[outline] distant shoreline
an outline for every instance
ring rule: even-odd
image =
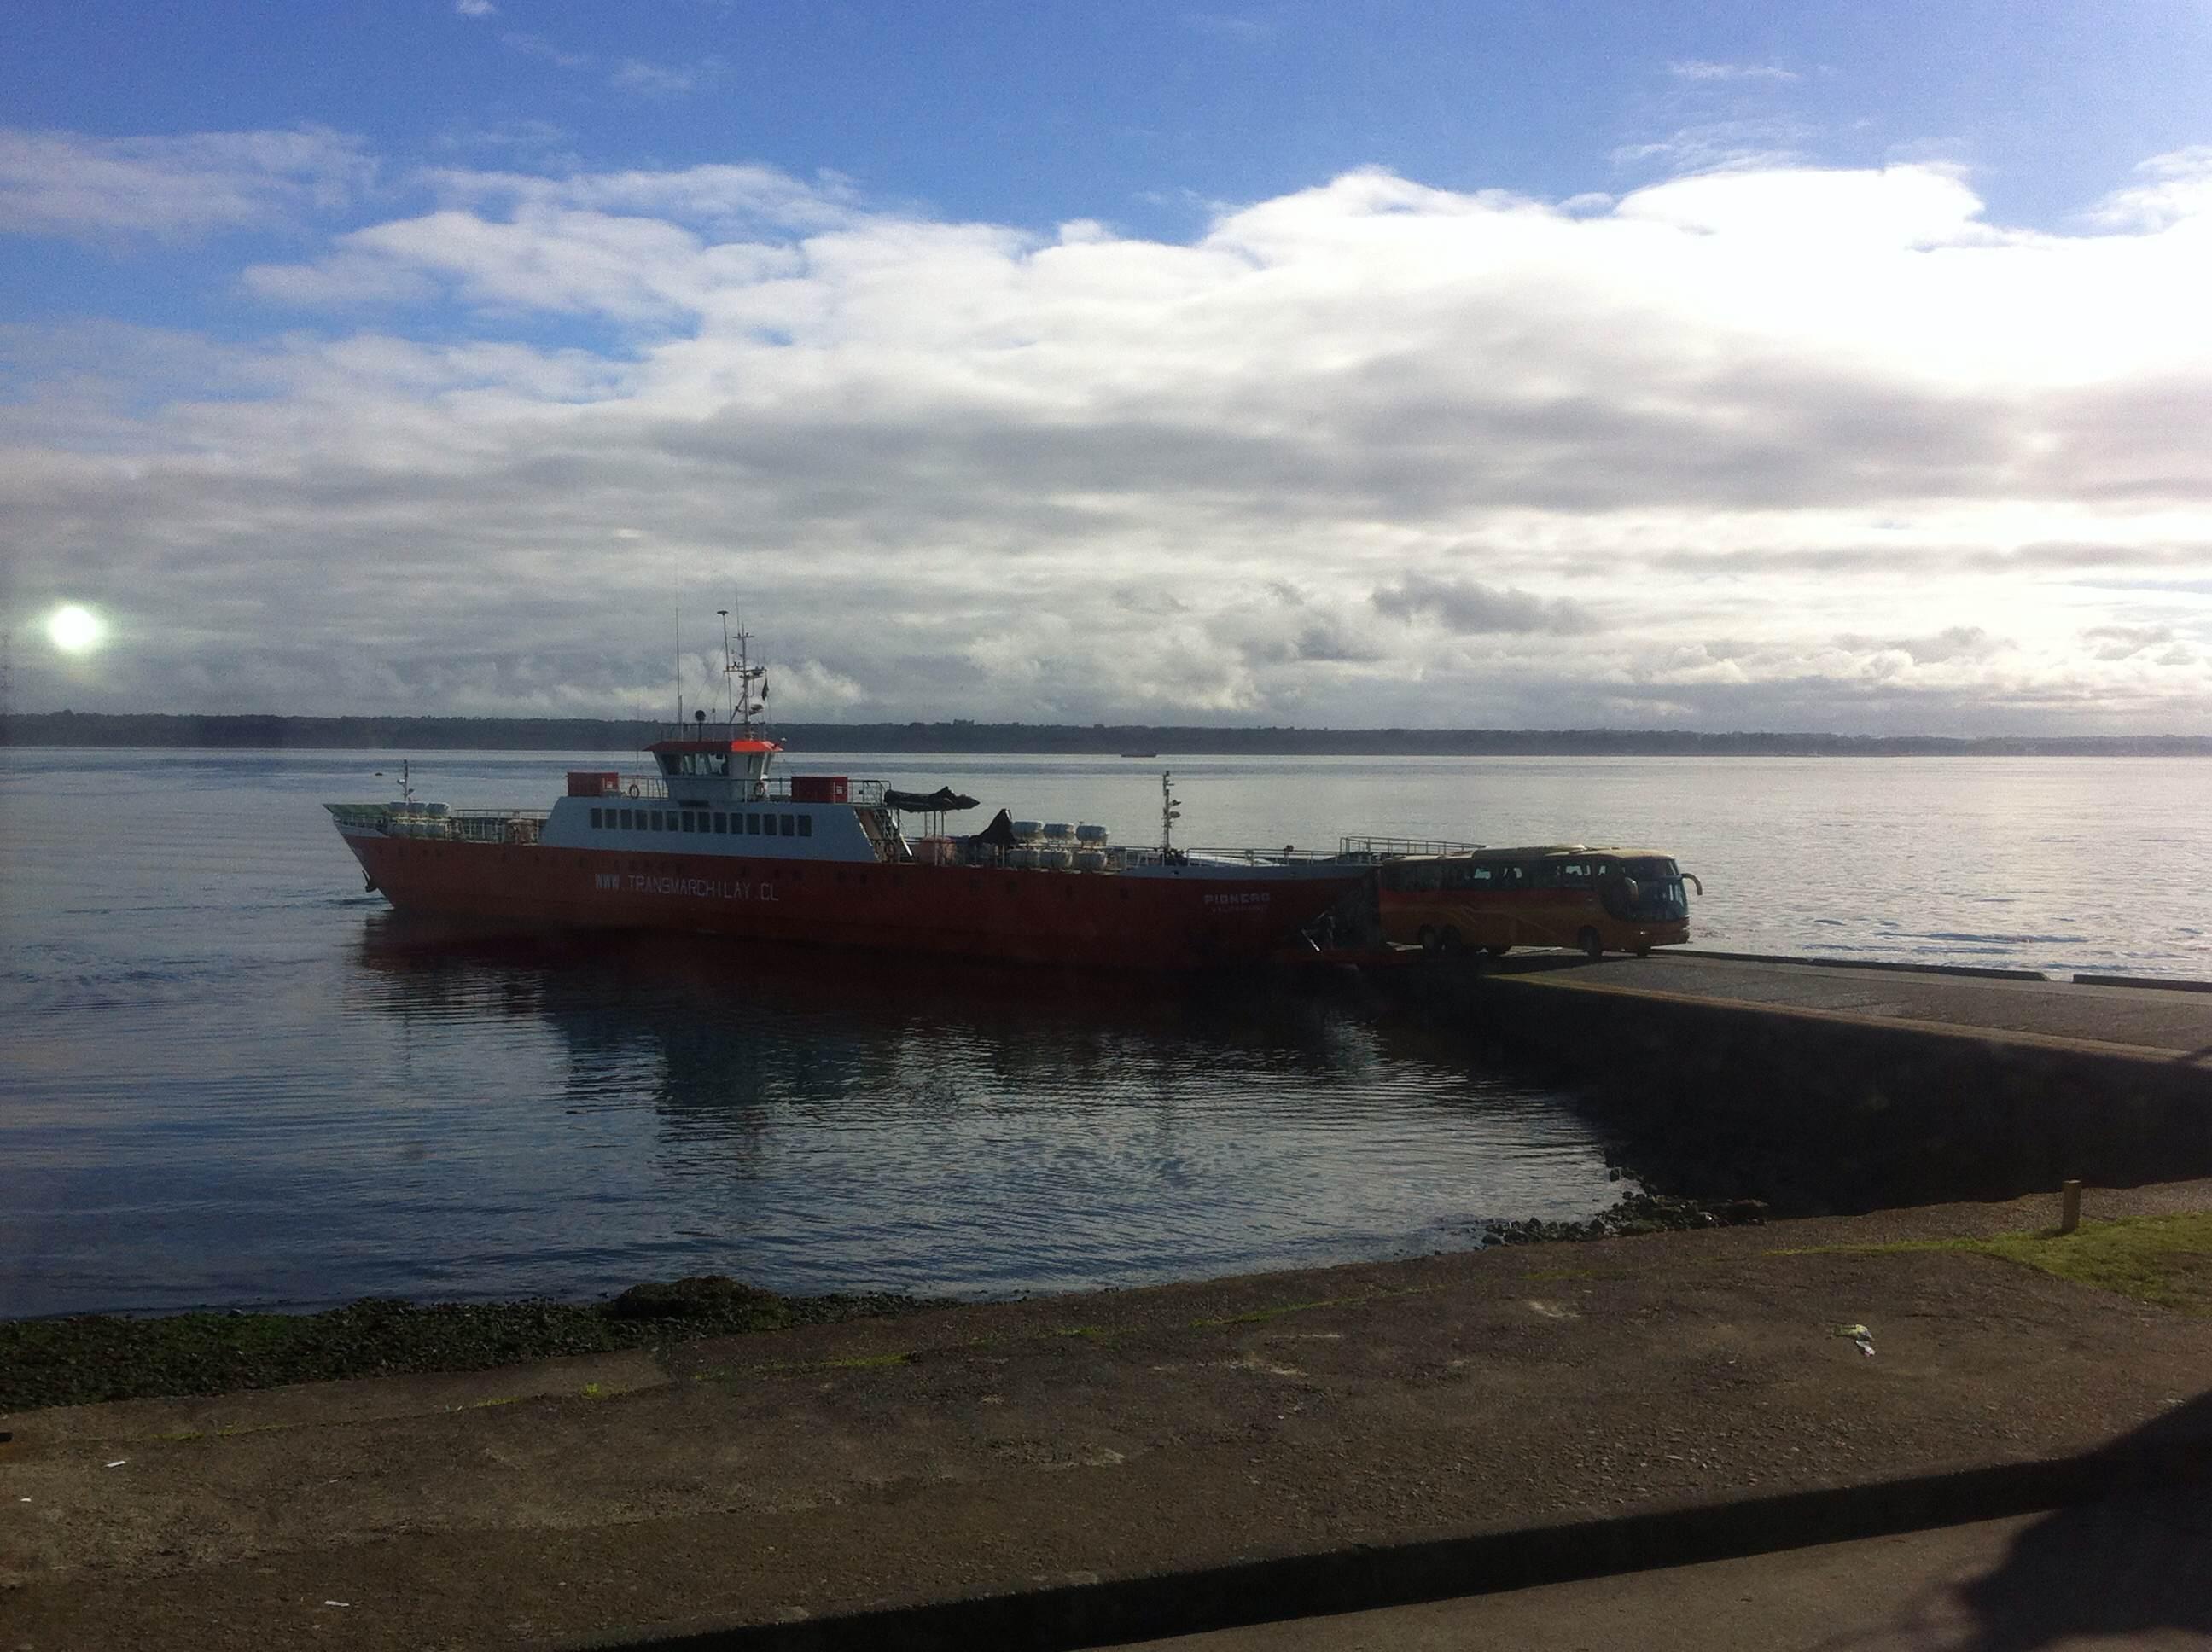
[[[1167,760],[1226,756],[2212,756],[2212,736],[2010,737],[1852,736],[1803,732],[1700,732],[1656,730],[1332,729],[983,723],[957,720],[943,723],[777,724],[772,732],[793,754],[852,752],[973,755],[1063,755]],[[434,717],[294,717],[263,715],[122,714],[64,711],[0,717],[0,747],[112,749],[633,751],[665,733],[667,726],[646,720]]]

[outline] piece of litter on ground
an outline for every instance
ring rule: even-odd
[[[106,1467],[110,1469],[124,1466],[127,1463],[128,1459],[118,1459],[106,1464]]]
[[[1838,1327],[1834,1333],[1837,1337],[1851,1339],[1863,1356],[1873,1357],[1875,1352],[1870,1331],[1863,1324],[1853,1324]]]
[[[349,1607],[351,1603],[347,1601],[326,1599],[322,1603],[325,1606],[343,1607]]]

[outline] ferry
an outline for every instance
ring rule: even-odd
[[[765,667],[751,664],[748,632],[725,638],[726,670],[734,688],[726,721],[710,729],[703,709],[647,747],[651,769],[569,771],[564,794],[542,811],[461,809],[418,799],[404,764],[396,800],[325,805],[371,890],[399,910],[534,928],[656,930],[1036,964],[1173,971],[1204,969],[1323,949],[1338,922],[1373,921],[1373,865],[1319,852],[1180,849],[1172,841],[1179,810],[1170,774],[1162,774],[1161,837],[1157,847],[1115,844],[1104,827],[1016,819],[1006,809],[971,835],[946,833],[945,817],[976,805],[948,789],[917,795],[839,774],[771,774],[781,746],[763,728]]]

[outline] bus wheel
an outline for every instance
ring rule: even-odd
[[[1438,951],[1438,938],[1436,932],[1431,926],[1425,925],[1419,929],[1417,938],[1419,944],[1424,952],[1433,953]]]
[[[1446,955],[1456,955],[1462,950],[1462,938],[1455,926],[1446,926],[1439,938],[1439,950]]]
[[[1596,959],[1602,956],[1603,949],[1601,939],[1595,928],[1587,926],[1581,930],[1577,937],[1577,944],[1588,957]]]

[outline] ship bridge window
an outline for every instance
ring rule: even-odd
[[[726,777],[729,771],[729,755],[726,752],[659,753],[662,771],[669,776],[689,775]]]
[[[681,829],[687,833],[693,832],[696,829],[696,816],[693,811],[687,810],[681,814]]]
[[[713,831],[719,835],[726,835],[728,829],[728,817],[722,811],[714,811],[712,816]]]
[[[748,835],[757,835],[761,834],[761,817],[759,813],[750,811],[745,816],[744,832]]]
[[[796,826],[794,817],[787,813],[781,816],[779,829],[781,835],[792,836],[796,835]]]

